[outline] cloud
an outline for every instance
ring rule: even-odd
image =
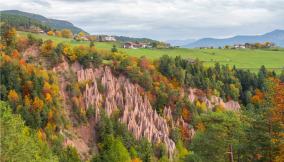
[[[284,16],[284,12],[283,8],[284,4],[284,0],[82,0],[78,1],[72,0],[27,0],[23,1],[17,0],[12,1],[4,0],[5,2],[0,7],[0,9],[18,9],[24,11],[37,13],[47,17],[67,20],[91,33],[100,33],[141,37],[147,37],[164,40],[169,39],[178,39],[208,37],[224,37],[239,34],[257,34],[267,32],[276,28],[284,28],[284,21],[280,21]]]
[[[44,6],[49,7],[51,6],[49,2],[44,0],[31,0],[31,3],[39,4],[40,5],[44,7]]]

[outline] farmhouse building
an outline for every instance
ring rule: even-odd
[[[130,42],[128,42],[124,44],[123,47],[124,48],[138,48],[136,44],[137,43]]]
[[[32,32],[33,33],[38,33],[45,34],[45,33],[40,27],[32,25],[29,29],[28,31]]]
[[[234,47],[236,49],[245,49],[247,47],[245,45],[241,44],[235,44]]]
[[[128,42],[124,44],[123,43],[123,48],[129,48],[133,49],[138,48],[151,48],[151,46],[150,45],[146,43],[136,42]]]
[[[103,42],[112,42],[116,41],[115,37],[113,36],[103,35],[99,35],[98,37],[97,35],[98,41]]]

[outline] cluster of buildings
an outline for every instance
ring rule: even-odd
[[[113,36],[105,35],[97,35],[96,37],[96,41],[103,42],[115,42],[116,40],[117,39]]]
[[[275,47],[275,44],[271,42],[265,42],[261,43],[247,43],[241,44],[227,45],[223,47],[219,46],[218,49],[223,49],[221,48],[226,49],[255,49],[266,48],[270,48]],[[208,46],[210,47],[198,47],[201,49],[211,49],[215,48],[212,46]]]
[[[41,29],[41,28],[37,26],[32,25],[27,29],[23,27],[19,27],[20,30],[24,31],[33,32],[31,33],[36,33],[45,34],[45,31]]]
[[[171,45],[166,43],[160,42],[153,42],[155,43],[147,42],[139,42],[135,41],[137,42],[127,42],[122,44],[121,47],[124,48],[130,49],[147,48],[171,48]],[[74,34],[73,36],[74,40],[81,41],[89,41],[106,42],[115,42],[118,40],[114,37],[116,36],[106,35],[80,35],[80,33],[78,34]],[[32,32],[36,33],[47,34],[40,28],[36,27],[32,27],[31,30]],[[172,48],[178,48],[178,46],[176,46]]]
[[[117,39],[113,36],[105,35],[88,35],[80,36],[76,35],[74,38],[75,40],[86,41],[91,41],[106,42],[115,42],[116,40]]]
[[[144,48],[152,48],[152,44],[151,46],[150,43],[136,42],[127,42],[123,44],[122,47],[125,48],[131,49]]]
[[[251,49],[266,48],[270,48],[275,46],[275,44],[271,42],[266,42],[262,43],[250,43],[240,44],[236,44],[231,48],[236,49],[247,49],[245,48]]]
[[[245,49],[246,48],[245,44],[234,44],[233,47],[235,49]]]

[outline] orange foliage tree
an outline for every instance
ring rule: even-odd
[[[271,121],[271,124],[274,125],[278,126],[278,129],[272,129],[272,133],[273,139],[272,137],[272,142],[276,144],[278,148],[277,150],[277,154],[274,161],[279,162],[284,159],[284,140],[283,142],[284,136],[284,131],[283,133],[284,127],[284,83],[281,83],[280,80],[276,79],[273,79],[274,84],[275,82],[274,91],[273,102],[274,106],[271,111],[270,117]],[[273,125],[272,128],[274,128]]]
[[[19,101],[19,97],[16,91],[14,90],[10,90],[8,94],[8,99],[11,103],[15,103]]]
[[[38,97],[35,97],[33,104],[33,108],[36,110],[42,110],[43,106],[44,106],[44,102]]]
[[[57,37],[62,37],[62,35],[61,31],[56,31],[55,34]]]
[[[47,34],[47,35],[52,36],[56,34],[52,31],[48,31]]]
[[[52,42],[54,41],[48,40],[46,41],[42,44],[41,49],[42,54],[46,55],[50,55],[55,47],[54,43]]]
[[[71,30],[67,29],[64,29],[61,31],[62,37],[67,38],[72,38],[73,36],[73,34]]]
[[[264,99],[264,93],[262,92],[258,89],[255,90],[255,94],[256,95],[252,96],[251,100],[253,104],[257,104],[258,105],[262,103]]]
[[[183,119],[187,122],[190,122],[190,111],[185,107],[183,108],[182,109],[182,115]]]

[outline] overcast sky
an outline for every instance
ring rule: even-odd
[[[219,38],[233,36],[238,34],[245,35],[262,34],[277,29],[284,29],[284,0],[77,0],[0,0],[0,10],[14,9],[39,14],[49,18],[66,20],[92,34],[106,34],[121,35],[137,37],[147,37],[161,40],[194,38],[211,37],[215,37]]]

